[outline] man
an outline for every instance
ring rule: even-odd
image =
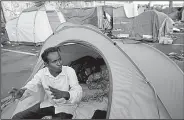
[[[44,62],[45,66],[45,67],[37,72],[31,81],[28,82],[23,88],[19,90],[15,89],[11,91],[11,94],[16,98],[14,99],[19,99],[23,96],[25,98],[27,94],[31,92],[28,91],[32,91],[37,92],[40,85],[44,88],[45,92],[45,96],[43,102],[37,104],[31,107],[24,111],[18,113],[13,116],[12,119],[40,119],[44,117],[45,116],[52,116],[52,118],[69,119],[70,119],[74,116],[72,114],[77,106],[77,103],[81,101],[82,95],[82,87],[79,85],[76,74],[73,68],[67,66],[63,66],[62,64],[62,60],[59,54],[59,49],[56,47],[52,47],[47,49],[46,49],[41,56]]]

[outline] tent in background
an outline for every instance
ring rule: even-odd
[[[142,39],[143,37],[143,35],[148,35],[152,37],[152,40],[150,41],[157,41],[159,37],[164,36],[172,32],[173,28],[174,21],[164,13],[156,11],[157,10],[148,10],[135,17],[131,22],[130,35],[130,37],[136,37],[138,39]]]
[[[44,42],[53,32],[57,27],[57,26],[66,21],[61,12],[59,12],[53,9],[48,9],[43,5],[39,7],[37,7],[35,6],[24,10],[19,16],[18,18],[11,20],[7,22],[6,27],[7,32],[10,39],[10,41],[20,42],[31,43],[37,43]]]
[[[10,41],[17,41],[17,38],[16,33],[17,29],[15,28],[17,28],[17,24],[18,18],[14,18],[14,19],[9,20],[6,25],[6,28],[8,35]]]
[[[98,20],[97,13],[97,9],[96,7],[93,7],[89,8],[70,8],[60,9],[60,10],[63,14],[67,22],[71,22],[71,23],[83,25],[84,24],[91,24],[98,27]]]
[[[130,23],[134,17],[136,17],[138,15],[138,11],[137,11],[134,9],[131,10],[131,11],[128,9],[131,5],[131,9],[132,7],[135,8],[136,8],[133,3],[131,4],[127,4],[129,3],[125,4],[123,5],[125,6],[115,7],[113,9],[113,27],[112,34],[117,37],[122,34],[129,34],[130,30]]]
[[[113,7],[111,6],[98,6],[97,9],[98,23],[98,28],[102,30],[106,30],[105,29],[111,30],[113,26]],[[106,15],[106,20],[105,18]]]
[[[112,21],[113,11],[113,7],[109,6],[97,6],[99,7],[94,7],[78,8],[70,8],[60,9],[66,19],[66,21],[71,23],[83,25],[86,24],[90,24],[97,27],[102,30],[108,29],[112,29]],[[104,19],[104,13],[107,18],[108,19]]]
[[[123,6],[121,7],[113,8],[113,27],[112,34],[117,37],[119,34],[124,34],[129,33],[129,27],[128,25],[132,19],[133,18],[128,18],[125,13],[124,7]]]
[[[178,66],[165,55],[159,51],[148,45],[144,44],[124,44],[120,41],[113,41],[103,34],[97,29],[85,26],[86,25],[73,25],[65,26],[63,22],[63,25],[57,30],[55,34],[49,37],[44,44],[40,52],[39,57],[32,74],[28,80],[29,81],[34,76],[36,72],[44,66],[41,56],[44,50],[50,47],[54,46],[58,46],[61,50],[61,56],[63,56],[63,63],[66,65],[72,61],[81,57],[85,55],[90,55],[94,57],[101,56],[104,60],[109,70],[110,86],[109,96],[108,100],[107,119],[166,119],[170,118],[177,119],[182,119],[184,118],[183,114],[184,110],[183,81],[184,74]],[[44,94],[41,88],[40,92],[23,100],[24,101],[17,102],[11,105],[5,110],[2,112],[1,119],[9,119],[12,115],[29,107],[35,104],[41,100]],[[14,113],[12,113],[12,109],[14,109]]]

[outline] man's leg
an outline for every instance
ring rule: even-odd
[[[107,112],[103,110],[96,110],[93,116],[92,115],[92,119],[105,119],[106,117]]]
[[[40,119],[45,116],[48,115],[53,115],[54,113],[54,108],[53,106],[45,108],[40,108],[40,103],[37,104],[31,107],[24,111],[18,113],[13,116],[12,119]]]
[[[53,115],[52,119],[72,119],[73,115],[71,114],[65,113],[61,112],[63,113],[60,113]]]

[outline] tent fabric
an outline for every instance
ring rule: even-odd
[[[182,16],[181,14],[182,18],[181,16],[181,21],[184,21],[184,8],[182,11]]]
[[[59,24],[60,26],[60,22],[58,14],[54,11],[46,11],[49,22],[51,26],[53,32],[58,26]]]
[[[103,20],[103,7],[102,6],[98,6],[97,8],[97,12],[98,22],[98,28],[101,29],[103,28],[103,22],[102,24]]]
[[[78,9],[80,8],[66,9],[61,9],[61,11],[64,15],[64,18],[65,16],[67,22],[69,22],[77,24],[91,24],[98,27],[98,23],[97,12],[97,8],[93,8],[95,7],[91,8],[82,8]]]
[[[7,22],[6,26],[6,30],[10,41],[14,41],[12,40],[17,41],[16,32],[16,26],[18,19],[19,18],[14,18],[16,19],[12,19],[12,20]]]
[[[130,24],[133,18],[128,18],[126,15],[125,11],[124,6],[120,6],[122,7],[113,8],[113,27],[112,34],[117,37],[119,34],[129,34],[131,29],[130,28],[131,25]]]
[[[113,17],[116,18],[127,17],[125,11],[124,6],[122,6],[120,7],[115,8],[114,6],[113,11]]]
[[[132,37],[136,37],[141,39],[143,35],[149,35],[153,36],[154,39],[157,39],[158,35],[158,33],[159,25],[158,18],[157,13],[156,15],[154,11],[147,11],[145,12],[144,12],[138,16],[133,19],[132,24],[132,32],[129,34],[131,34],[130,36]]]
[[[183,112],[180,105],[183,105],[182,97],[183,95],[182,87],[183,83],[182,78],[183,74],[174,63],[168,60],[167,61],[168,57],[161,56],[160,52],[156,51],[151,47],[147,47],[146,45],[142,44],[121,44],[118,42],[115,43],[106,36],[96,29],[85,26],[78,25],[60,28],[55,34],[49,37],[43,45],[39,55],[39,57],[32,74],[28,80],[29,81],[39,69],[43,67],[43,62],[41,59],[41,53],[46,49],[53,46],[60,46],[60,49],[62,49],[61,54],[66,55],[63,58],[66,65],[67,64],[80,56],[81,58],[85,52],[93,53],[94,52],[99,54],[92,54],[96,56],[96,57],[100,55],[104,60],[106,64],[109,71],[110,87],[108,103],[107,118],[112,119],[134,119],[132,118],[141,119],[157,119],[161,118],[165,119],[169,119],[170,117],[175,119],[180,118],[184,118],[180,113]],[[38,101],[42,98],[37,98],[36,100],[33,96],[34,100],[29,100],[25,103],[26,99],[19,103],[19,105],[15,108],[19,108],[16,112],[20,111],[20,107],[23,103],[28,105],[32,104],[36,101]],[[159,68],[156,68],[155,64],[147,64],[153,61],[157,63]],[[66,45],[66,43],[75,43],[71,44]],[[154,53],[154,56],[150,54],[147,53]],[[171,77],[174,74],[176,78]],[[169,92],[171,94],[169,98],[168,97]],[[80,47],[76,45],[83,45]],[[69,55],[71,51],[73,54]],[[161,87],[166,89],[164,91]],[[39,92],[43,95],[45,93]],[[172,69],[168,68],[169,65]],[[158,56],[155,58],[153,57]]]
[[[89,44],[92,44],[102,51],[103,51],[103,57],[104,55],[107,61],[108,58],[108,63],[110,67],[110,70],[112,74],[112,79],[116,81],[117,82],[113,82],[113,91],[111,109],[110,118],[140,118],[144,116],[144,118],[157,118],[157,107],[153,104],[155,104],[155,99],[154,94],[151,88],[148,87],[144,81],[144,79],[140,74],[131,63],[124,54],[120,51],[108,40],[105,40],[108,38],[104,38],[99,34],[94,33],[96,32],[92,32],[89,34],[93,36],[94,37],[89,39],[89,37],[87,36],[82,36],[85,37],[81,41],[88,40]],[[145,103],[150,106],[150,111],[146,110],[147,112],[141,114],[133,111],[129,111],[127,112],[132,114],[130,115],[126,115],[127,111],[124,111],[123,108],[129,108],[129,99],[133,103],[134,103],[131,110],[133,110],[133,106],[135,105],[136,107],[136,99],[135,97],[135,101],[132,101],[133,97],[131,92],[134,87],[135,83],[133,86],[132,81],[138,82],[139,84],[144,86],[147,92],[149,91],[149,93],[146,93],[144,97],[144,102],[141,100],[138,102]],[[55,36],[53,36],[52,40],[56,40],[55,42],[47,40],[48,41],[44,44],[40,53],[42,53],[44,49],[48,47],[55,46],[61,43],[61,35],[64,43],[66,39],[67,40],[71,40],[75,38],[77,40],[81,40],[79,33],[76,34],[76,30],[78,31],[82,31],[81,34],[87,34],[88,32],[89,31],[84,28],[70,28],[63,30],[61,30],[62,32],[57,31],[61,34],[55,34]],[[37,62],[38,67],[36,71],[37,71],[39,67],[43,64],[40,57],[39,56],[38,64]],[[72,34],[73,32],[72,37],[66,34],[70,31]],[[103,44],[108,44],[105,48],[101,46],[105,45]],[[101,38],[100,42],[98,39],[94,39],[94,38],[98,38],[99,37]],[[144,93],[145,90],[141,90],[139,91]],[[139,107],[137,106],[138,111],[140,111]],[[121,64],[122,61],[124,61],[124,64]],[[119,106],[121,106],[119,109],[118,105]],[[137,89],[136,92],[138,88],[134,88]],[[121,114],[118,113],[121,112]]]
[[[172,20],[176,20],[179,19],[179,12],[177,8],[172,8],[166,7],[165,9],[161,10],[160,11],[168,15]]]
[[[102,6],[104,11],[110,15],[111,16],[113,16],[113,7],[111,6]]]
[[[34,18],[36,13],[36,11],[32,12],[31,12],[27,14],[26,13],[22,13],[18,20],[17,27],[17,33],[18,41],[19,41],[21,42],[26,40],[26,42],[34,42],[34,34],[32,34],[32,31],[34,31],[34,19],[30,19],[33,18]]]
[[[53,33],[50,23],[49,25],[49,21],[47,15],[45,11],[38,11],[38,12],[35,19],[34,32],[35,30],[34,34],[35,38],[35,43],[43,42]]]
[[[113,25],[113,19],[112,21],[113,15],[113,7],[109,6],[98,6],[97,8],[96,6],[97,12],[98,26],[98,28],[103,30],[108,29],[112,29]],[[107,19],[104,19],[104,15],[105,15]]]
[[[29,12],[36,11],[40,9],[40,7],[34,6],[31,7],[26,9],[21,12]]]
[[[7,33],[8,31],[8,36],[13,36],[10,34],[14,33],[16,34],[12,37],[10,37],[10,41],[22,42],[31,43],[37,43],[44,42],[53,32],[56,27],[62,23],[66,21],[61,14],[63,13],[59,12],[58,12],[54,10],[53,10],[48,13],[48,12],[45,7],[46,6],[43,6],[39,7],[34,7],[23,11],[17,19],[17,21],[8,21],[6,25]],[[10,24],[13,22],[15,24]],[[58,15],[59,13],[59,17]]]
[[[139,44],[132,44],[126,45],[119,42],[117,45],[121,47],[123,51],[125,51],[141,70],[147,79],[154,87],[157,93],[164,105],[167,110],[171,116],[171,118],[176,118],[181,119],[183,118],[184,106],[184,96],[183,92],[184,84],[183,80],[184,76],[183,71],[171,60],[163,53],[160,52],[156,49],[151,48],[149,45]],[[151,67],[150,63],[155,63],[156,60],[158,62],[152,66]],[[144,57],[139,57],[141,52],[141,56],[146,56]],[[148,58],[150,59],[148,61],[147,57]],[[163,87],[164,84],[164,89]]]
[[[71,26],[78,26],[78,24],[76,24],[68,22],[63,22],[65,23],[61,23],[56,29],[54,33],[57,33],[59,30],[70,27]],[[90,28],[95,30],[99,30],[98,27],[94,26],[90,24],[83,24],[87,27],[91,27]],[[99,32],[103,33],[100,31],[99,31]]]
[[[159,12],[155,10],[149,10],[145,12],[144,12],[133,19],[131,23],[132,24],[131,29],[130,37],[136,37],[140,39],[144,36],[142,35],[151,35],[153,39],[154,42],[158,40],[158,36],[159,37],[162,35],[166,35],[170,33],[173,27],[173,23],[174,23],[167,15],[161,12]],[[164,27],[166,29],[161,29]]]

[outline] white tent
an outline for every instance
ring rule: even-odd
[[[43,5],[44,6],[36,7],[32,7],[25,10],[20,14],[18,18],[8,21],[6,25],[6,28],[10,41],[22,42],[35,43],[44,42],[53,32],[57,27],[57,26],[66,21],[62,13],[56,10],[47,8]]]

